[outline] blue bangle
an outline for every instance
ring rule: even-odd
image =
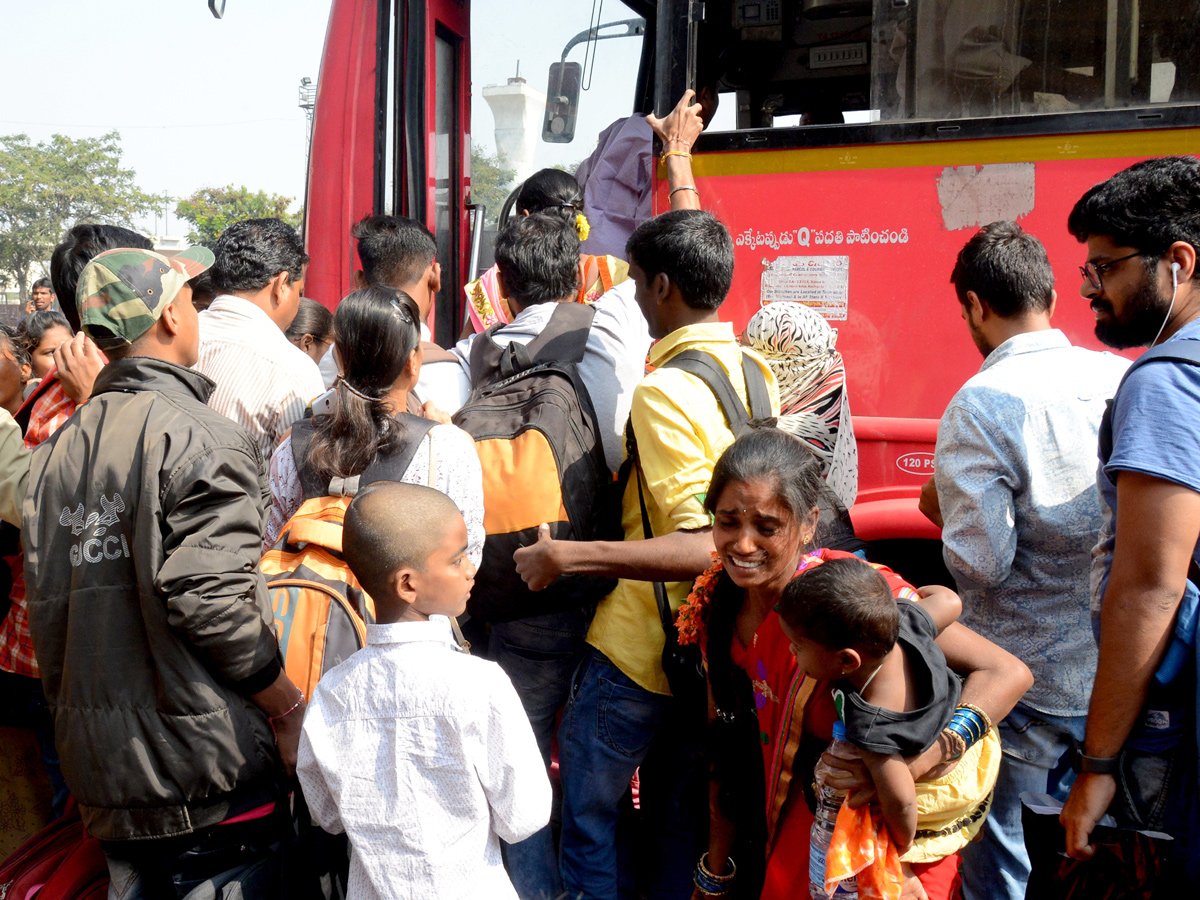
[[[987,733],[989,729],[988,724],[984,719],[975,709],[970,707],[959,706],[947,727],[962,737],[968,749],[982,739]]]
[[[957,726],[956,730],[959,730],[963,735],[969,746],[982,738],[982,725],[977,721],[968,713],[960,709],[955,714],[951,721],[951,726]]]
[[[969,748],[973,742],[969,730],[959,722],[953,720],[946,726],[946,730],[950,731],[959,736],[963,741],[965,746]]]

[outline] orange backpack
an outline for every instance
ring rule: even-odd
[[[259,567],[266,579],[273,609],[276,632],[282,650],[286,674],[309,698],[320,677],[366,644],[366,625],[375,621],[374,603],[350,570],[342,555],[342,531],[346,511],[357,489],[378,480],[400,480],[423,438],[435,422],[404,415],[405,437],[398,453],[376,460],[361,476],[345,479],[336,478],[320,489],[305,465],[312,430],[311,419],[294,424],[291,439],[294,458],[304,487],[305,501],[282,530],[274,546],[262,556]]]
[[[321,676],[366,644],[366,622],[374,622],[374,605],[342,558],[342,526],[351,496],[330,496],[306,500],[284,528],[273,548],[265,553],[258,567],[266,578],[273,609],[275,626],[289,678],[309,697]]]

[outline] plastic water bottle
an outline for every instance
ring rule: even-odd
[[[810,835],[810,897],[814,900],[857,900],[858,896],[856,879],[850,878],[839,883],[833,894],[827,893],[825,889],[826,860],[839,810],[845,797],[845,792],[828,787],[824,782],[825,767],[819,762],[816,771],[817,809]],[[859,756],[857,750],[845,740],[845,724],[838,720],[833,726],[833,739],[828,751],[835,756],[851,759]]]

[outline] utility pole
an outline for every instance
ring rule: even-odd
[[[310,77],[303,77],[300,82],[299,89],[299,99],[298,106],[305,111],[307,120],[308,141],[311,146],[312,133],[317,86]]]

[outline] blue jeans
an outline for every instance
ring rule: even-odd
[[[1087,716],[1050,716],[1019,703],[998,726],[1003,755],[991,809],[978,840],[960,851],[964,900],[1023,900],[1030,871],[1030,863],[1024,840],[1020,794],[1024,791],[1043,792],[1065,802],[1075,779],[1068,753],[1073,738],[1083,741]]]
[[[630,862],[618,853],[617,834],[621,803],[640,765],[640,813],[644,823],[638,849],[650,863],[644,893],[659,900],[687,900],[692,894],[691,875],[707,834],[707,773],[704,763],[703,722],[684,722],[672,698],[646,691],[623,674],[600,652],[590,646],[573,688],[559,733],[561,779],[564,794],[560,863],[563,880],[570,896],[596,900],[616,900],[620,896],[631,896],[634,878]]]
[[[524,706],[545,764],[549,767],[556,714],[566,703],[570,690],[572,676],[578,667],[586,645],[584,641],[589,623],[584,611],[574,610],[492,624],[487,655],[508,674]],[[503,845],[508,869],[520,900],[556,900],[563,892],[552,826],[548,825],[520,843]]]

